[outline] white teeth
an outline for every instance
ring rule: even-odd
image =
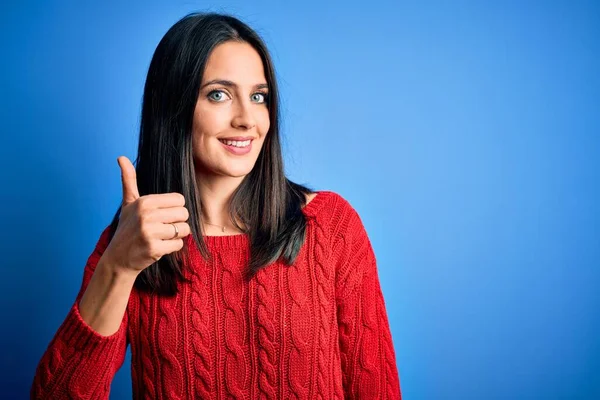
[[[238,141],[224,140],[218,139],[222,142],[228,145],[230,145],[236,147],[246,147],[250,144],[251,140],[243,141]]]

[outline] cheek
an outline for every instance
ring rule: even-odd
[[[206,135],[210,136],[215,135],[222,131],[227,124],[227,115],[221,110],[216,109],[210,110],[197,108],[194,115],[194,131],[195,135]]]
[[[268,110],[264,111],[266,112],[261,113],[257,119],[257,124],[260,130],[259,133],[265,136],[270,128],[270,119]]]

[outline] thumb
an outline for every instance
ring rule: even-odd
[[[140,197],[138,190],[136,174],[135,168],[129,159],[124,156],[120,156],[117,160],[121,170],[121,176],[123,191],[123,204],[128,204],[133,202]]]

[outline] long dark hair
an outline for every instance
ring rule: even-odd
[[[306,195],[314,191],[285,177],[279,130],[279,99],[274,67],[265,43],[255,31],[235,17],[216,13],[193,13],[185,16],[171,27],[158,44],[150,64],[144,89],[138,151],[135,162],[139,195],[178,192],[184,194],[192,234],[203,257],[208,261],[212,257],[203,239],[203,232],[200,220],[202,207],[196,182],[192,145],[192,130],[193,114],[206,64],[210,54],[215,47],[226,41],[241,41],[249,44],[258,52],[262,60],[269,91],[268,103],[270,127],[255,165],[232,195],[229,212],[232,221],[240,220],[245,227],[237,226],[250,240],[250,259],[244,278],[251,279],[258,271],[282,257],[285,264],[292,265],[305,239],[306,217],[301,211]],[[166,255],[140,273],[134,286],[140,290],[171,296],[179,292],[178,282],[185,281],[183,269],[189,259],[189,250],[186,245],[181,251]],[[110,239],[119,225],[120,206],[111,223]]]

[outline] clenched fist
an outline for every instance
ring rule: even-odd
[[[152,194],[139,197],[135,167],[126,156],[120,156],[118,162],[120,167],[123,191],[122,207],[118,227],[103,256],[116,266],[134,272],[140,272],[158,260],[164,255],[179,251],[184,245],[182,238],[190,234],[190,227],[188,223],[189,213],[185,206],[185,197],[179,193]],[[177,226],[178,233],[175,238],[175,229],[172,224]]]

